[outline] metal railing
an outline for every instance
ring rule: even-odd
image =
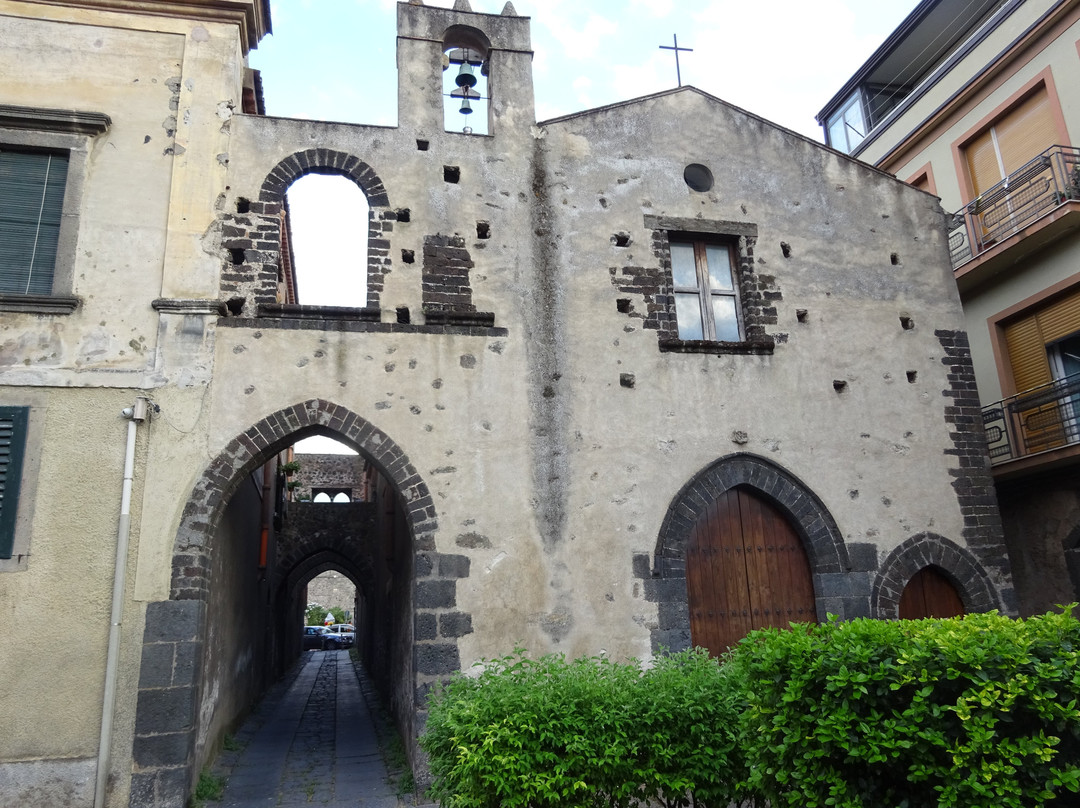
[[[950,258],[954,269],[984,252],[1068,200],[1080,200],[1080,149],[1066,146],[1052,146],[955,213],[948,219]]]
[[[1080,443],[1080,374],[1075,374],[986,406],[981,410],[992,465],[1024,456]]]

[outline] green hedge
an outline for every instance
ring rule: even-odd
[[[523,808],[527,806],[632,806],[652,802],[670,806],[687,805],[692,797],[698,802],[726,807],[742,772],[737,766],[725,765],[737,748],[739,687],[703,650],[661,658],[647,671],[636,663],[616,664],[602,657],[566,661],[561,655],[532,660],[520,653],[485,663],[478,677],[457,676],[434,696],[421,746],[429,755],[433,782],[431,795],[449,808]]]
[[[970,615],[962,619],[910,621],[861,620],[755,633],[740,645],[731,663],[746,686],[747,708],[743,716],[743,749],[750,762],[749,786],[777,806],[904,806],[1038,806],[1080,786],[1080,626],[1070,611],[1019,621],[992,614]]]
[[[700,650],[662,657],[649,667],[594,658],[567,661],[559,655],[530,661],[523,653],[483,663],[475,676],[459,675],[433,694],[422,746],[430,758],[433,797],[449,808],[576,806],[620,808],[650,803],[726,808],[732,801],[756,799],[776,807],[909,808],[932,806],[1037,806],[1080,788],[1080,623],[1068,612],[1019,621],[990,614],[951,620],[835,622],[751,633],[721,664]]]

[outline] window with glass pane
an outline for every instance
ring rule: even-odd
[[[828,119],[827,127],[828,137],[828,144],[834,148],[845,153],[849,153],[861,143],[867,132],[867,126],[863,110],[862,97],[860,92],[856,91],[847,101],[841,109]]]
[[[52,293],[53,282],[67,174],[68,158],[65,153],[29,152],[0,149],[0,293],[30,295],[48,295]]]
[[[673,287],[679,339],[727,342],[738,342],[742,340],[738,297],[733,272],[732,251],[730,245],[701,242],[687,242],[671,241],[670,246]]]

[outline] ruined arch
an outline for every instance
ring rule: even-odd
[[[909,580],[918,572],[929,565],[938,568],[956,589],[960,596],[966,612],[985,612],[997,609],[1005,610],[998,600],[995,588],[987,572],[970,551],[937,534],[925,532],[910,537],[892,550],[882,563],[873,584],[871,594],[871,611],[874,616],[885,619],[896,619],[899,614],[900,597]]]
[[[388,233],[397,217],[397,213],[389,209],[390,202],[383,180],[371,166],[359,157],[343,151],[321,148],[311,148],[293,153],[279,162],[264,178],[259,191],[259,201],[265,213],[278,213],[284,201],[286,191],[297,179],[310,174],[335,175],[344,177],[357,185],[366,197],[369,209],[367,273],[367,306],[379,308],[385,275],[390,271]]]
[[[468,557],[434,553],[437,513],[428,487],[403,450],[378,428],[343,406],[313,398],[268,415],[230,441],[199,476],[182,513],[174,544],[170,599],[147,604],[135,721],[134,762],[130,800],[132,806],[179,804],[187,797],[196,777],[202,659],[206,650],[212,541],[230,499],[247,476],[270,457],[299,438],[314,434],[330,435],[358,449],[392,486],[399,498],[411,545],[408,586],[409,611],[398,616],[405,639],[410,645],[407,680],[399,682],[394,696],[405,738],[414,739],[425,692],[432,682],[461,667],[457,639],[471,631],[471,615],[456,611],[456,581],[469,575]],[[348,561],[334,548],[299,563],[304,575],[325,565],[363,576],[363,566]]]
[[[353,181],[363,191],[371,208],[385,208],[389,206],[388,196],[382,180],[370,165],[353,154],[329,149],[312,148],[296,152],[280,161],[266,176],[260,188],[259,202],[280,202],[289,186],[299,178],[313,173],[343,176]]]
[[[741,487],[770,502],[788,519],[802,541],[809,559],[819,620],[824,620],[827,612],[852,615],[860,611],[852,603],[869,594],[859,591],[858,579],[842,581],[850,567],[847,550],[840,532],[824,503],[799,479],[771,461],[748,453],[738,453],[718,459],[694,475],[673,498],[659,532],[652,566],[645,587],[646,597],[658,604],[659,616],[656,628],[652,630],[653,653],[665,649],[675,651],[689,647],[691,641],[686,580],[686,550],[694,524],[710,503],[732,488]],[[844,590],[847,601],[833,595]]]

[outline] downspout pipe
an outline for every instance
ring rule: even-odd
[[[121,505],[118,527],[104,694],[96,774],[96,784],[94,808],[104,808],[108,778],[116,696],[120,639],[130,528],[130,508],[133,477],[137,426],[148,418],[150,405],[148,397],[136,397],[134,406],[123,410],[122,415],[128,422]]]

